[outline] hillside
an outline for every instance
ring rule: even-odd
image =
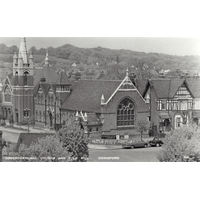
[[[200,56],[179,56],[163,54],[155,53],[149,53],[139,52],[128,50],[117,50],[99,47],[93,48],[81,48],[68,44],[64,45],[56,48],[50,47],[49,46],[48,50],[50,57],[50,63],[56,67],[59,72],[59,68],[65,68],[69,71],[72,70],[77,71],[82,71],[82,75],[90,76],[90,78],[95,78],[116,79],[121,79],[124,74],[127,67],[141,78],[153,78],[158,76],[158,72],[162,70],[169,70],[168,76],[181,76],[181,71],[187,74],[191,70],[200,70]],[[4,44],[0,44],[0,58],[1,62],[12,62],[12,57],[14,52],[18,50],[16,46],[8,47]],[[35,47],[31,47],[30,50],[33,54],[35,63],[43,63],[46,52],[46,48],[36,49]]]

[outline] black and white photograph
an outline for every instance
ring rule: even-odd
[[[1,104],[0,108],[2,149],[1,156],[1,162],[160,162],[200,162],[200,131],[199,127],[200,119],[200,56],[197,47],[200,47],[200,38],[166,38],[106,37],[69,38],[56,37],[52,38],[44,37],[37,37],[5,38],[1,37],[0,41],[5,42],[0,44],[1,74]]]
[[[0,24],[0,141],[1,199],[88,199],[165,199],[197,199],[199,195],[197,180],[199,180],[200,141],[200,53],[199,2],[195,0],[187,1],[160,1],[156,0],[94,1],[88,0],[60,1],[28,1],[20,0],[18,1],[1,1]]]

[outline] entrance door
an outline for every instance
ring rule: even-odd
[[[164,127],[166,128],[164,128],[166,132],[172,131],[171,130],[171,124],[169,119],[165,119],[164,122]]]
[[[181,127],[182,123],[183,123],[183,119],[181,115],[176,115],[175,118],[175,129]]]

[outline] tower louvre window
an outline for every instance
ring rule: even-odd
[[[28,72],[24,72],[24,85],[28,85],[28,77],[29,73]]]

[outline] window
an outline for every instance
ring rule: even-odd
[[[24,110],[24,117],[28,118],[29,116],[29,110]]]
[[[157,110],[161,110],[162,108],[162,102],[163,101],[159,100],[157,102]]]
[[[28,77],[29,73],[28,72],[24,72],[24,85],[28,85]]]
[[[4,91],[4,101],[7,102],[11,102],[11,91],[9,87],[10,86],[6,86],[5,90]]]
[[[133,101],[129,100],[131,99],[125,98],[127,99],[122,100],[118,107],[117,114],[117,126],[129,126],[134,125],[134,105]]]
[[[38,111],[36,109],[36,121],[38,121]]]

